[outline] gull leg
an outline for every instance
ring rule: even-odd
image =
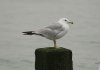
[[[53,40],[54,44],[54,47],[57,48],[56,41],[57,40]]]

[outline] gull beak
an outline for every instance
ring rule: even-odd
[[[68,22],[71,24],[73,24],[73,22]]]

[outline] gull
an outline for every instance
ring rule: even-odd
[[[66,18],[62,18],[57,21],[57,22],[45,27],[41,29],[38,29],[34,31],[26,31],[21,33],[25,33],[22,35],[36,35],[41,36],[53,41],[55,49],[56,48],[58,47],[56,43],[56,40],[61,38],[66,34],[68,33],[69,29],[69,24],[73,24],[74,23]]]

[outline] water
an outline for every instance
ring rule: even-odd
[[[52,0],[41,0],[43,1],[37,0],[0,0],[0,70],[34,70],[34,66],[35,58],[34,52],[36,48],[43,47],[53,46],[53,45],[52,41],[50,41],[44,38],[35,36],[24,36],[20,33],[23,31],[34,30],[50,24],[56,21],[60,18],[64,17],[68,17],[71,20],[73,20],[74,24],[69,26],[71,26],[71,28],[69,32],[66,36],[59,40],[58,41],[58,45],[72,50],[73,52],[74,70],[98,70],[98,64],[95,63],[100,62],[100,18],[100,1],[98,0],[74,0],[76,1],[68,0],[60,0],[56,1]]]

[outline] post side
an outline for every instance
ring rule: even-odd
[[[48,48],[39,48],[35,50],[35,70],[73,70],[73,66],[72,55],[72,51],[68,49],[60,47],[61,48],[46,47]]]

